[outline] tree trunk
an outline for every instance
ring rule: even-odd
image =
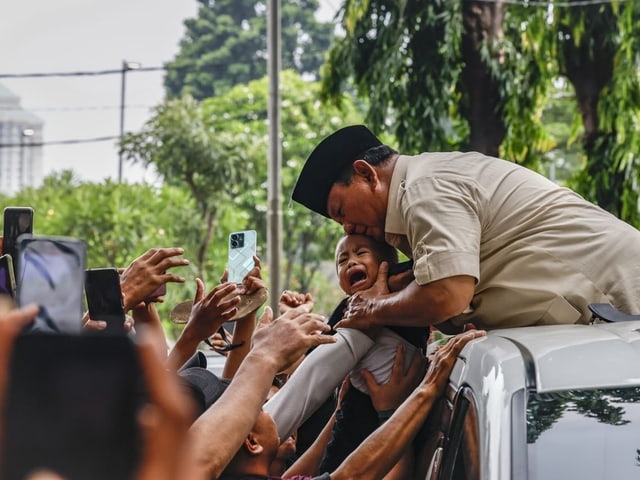
[[[495,3],[482,2],[478,1],[463,2],[463,18],[464,32],[461,45],[461,49],[465,64],[462,73],[462,81],[468,94],[468,104],[465,111],[470,127],[470,149],[489,155],[498,156],[500,145],[505,137],[506,131],[499,107],[500,103],[499,84],[492,76],[489,69],[482,60],[480,50],[484,43],[488,42],[490,46],[495,44],[503,38],[504,5],[501,0],[496,0]]]
[[[203,278],[205,270],[206,254],[209,246],[215,234],[215,228],[216,212],[209,208],[205,210],[204,220],[206,227],[206,233],[199,247],[197,257],[197,269],[199,278]]]

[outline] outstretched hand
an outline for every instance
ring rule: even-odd
[[[335,329],[342,328],[354,328],[360,330],[366,330],[376,325],[375,319],[376,313],[376,302],[379,297],[389,294],[388,281],[388,274],[389,266],[388,262],[382,262],[379,267],[376,281],[369,289],[354,293],[349,299],[342,320],[335,325]]]
[[[322,315],[310,313],[310,305],[304,304],[273,320],[273,313],[270,307],[266,307],[259,323],[266,325],[256,330],[254,335],[252,352],[262,357],[265,361],[274,362],[277,372],[285,370],[295,362],[312,347],[322,344],[333,343],[337,340],[332,336],[323,334],[332,328],[326,324]]]
[[[180,276],[166,272],[171,268],[189,265],[189,260],[177,257],[185,252],[182,248],[152,248],[136,259],[121,273],[120,279],[125,311],[129,310],[148,299],[159,287],[169,282],[184,283],[185,279]]]

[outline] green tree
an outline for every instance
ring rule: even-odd
[[[640,82],[637,66],[637,59],[640,48],[640,4],[636,2],[613,2],[596,5],[586,5],[557,8],[550,19],[556,33],[552,38],[557,57],[559,73],[567,77],[574,89],[583,127],[582,145],[585,158],[584,167],[571,185],[585,196],[616,215],[636,225],[640,225],[640,216],[638,210],[638,184],[640,135],[638,130],[640,106]]]
[[[207,269],[207,253],[215,235],[219,217],[223,212],[246,187],[252,176],[252,168],[247,155],[256,139],[248,135],[231,135],[216,131],[210,125],[207,117],[200,104],[188,95],[169,100],[156,108],[153,116],[143,127],[140,132],[128,134],[123,140],[121,149],[127,159],[154,166],[166,183],[188,189],[197,207],[197,217],[201,223],[193,228],[199,239],[196,265],[199,275],[205,277]]]
[[[83,239],[87,244],[87,268],[125,267],[133,260],[150,248],[179,246],[185,249],[184,257],[194,263],[201,238],[197,235],[199,224],[199,213],[195,202],[187,190],[167,185],[159,186],[119,183],[108,180],[99,183],[83,182],[75,178],[71,171],[63,171],[46,177],[39,188],[26,188],[11,197],[3,198],[3,205],[25,205],[34,208],[34,233],[38,235],[68,236]],[[193,297],[194,288],[195,268],[180,268],[175,271],[187,279],[186,285],[170,284],[165,303],[158,306],[163,319],[167,319],[169,307],[176,303]],[[222,252],[216,255],[217,275],[222,272],[226,255]]]
[[[355,105],[346,99],[341,108],[321,104],[318,98],[320,84],[303,80],[296,72],[289,70],[281,74],[282,96],[281,120],[282,124],[282,171],[283,225],[284,253],[286,257],[284,276],[284,287],[312,292],[312,286],[321,270],[322,262],[333,259],[334,247],[342,230],[334,223],[290,201],[290,196],[297,176],[313,146],[320,140],[342,126],[361,122],[362,118]],[[248,214],[247,223],[257,228],[262,238],[266,238],[267,172],[268,133],[267,129],[268,79],[264,78],[245,85],[239,85],[223,96],[213,97],[203,101],[203,108],[214,130],[220,133],[236,132],[242,140],[247,133],[260,142],[251,151],[252,159],[250,163],[256,182],[252,188],[236,199],[238,208]]]
[[[167,64],[165,86],[170,96],[177,96],[187,93],[199,100],[226,92],[233,86],[263,77],[266,73],[267,45],[267,7],[265,2],[254,0],[198,0],[200,4],[197,18],[185,20],[186,33],[180,44],[180,50],[175,59]],[[304,74],[315,76],[324,59],[324,53],[329,45],[332,29],[331,24],[316,21],[314,13],[318,8],[318,0],[295,0],[281,3],[281,44],[283,68],[293,68]]]

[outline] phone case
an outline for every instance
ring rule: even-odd
[[[49,237],[28,235],[24,234],[18,240],[18,256],[19,260],[16,273],[17,292],[16,297],[19,307],[34,303],[40,306],[40,312],[27,332],[60,333],[80,333],[82,325],[83,305],[83,297],[86,257],[86,245],[83,240],[66,237]]]
[[[254,261],[252,257],[256,255],[257,243],[257,235],[255,230],[246,230],[231,233],[229,236],[228,255],[228,262],[227,266],[228,272],[228,281],[237,283],[241,283],[245,277],[254,266]]]

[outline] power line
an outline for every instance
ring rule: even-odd
[[[529,6],[536,7],[534,6],[561,8],[578,8],[586,6],[600,5],[603,4],[624,3],[636,0],[581,0],[569,1],[533,0],[474,0],[476,1],[486,3],[501,3],[526,7]]]
[[[110,70],[90,71],[62,72],[29,73],[5,74],[0,74],[0,78],[36,78],[59,77],[84,76],[97,76],[102,75],[121,74],[123,69]],[[155,71],[166,70],[166,67],[162,66],[158,67],[154,66],[155,67],[141,67],[134,69],[129,69],[128,72],[136,72]]]
[[[106,136],[102,137],[98,137],[83,139],[72,139],[52,141],[42,142],[44,141],[36,142],[8,143],[0,143],[0,148],[18,148],[39,147],[47,145],[58,145],[73,144],[92,143],[117,140],[121,137],[118,136]]]

